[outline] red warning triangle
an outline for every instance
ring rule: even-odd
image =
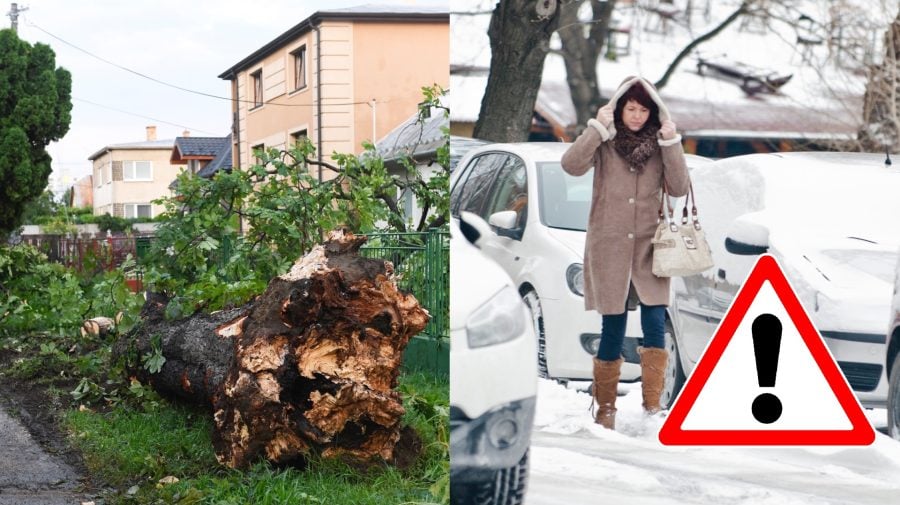
[[[659,433],[659,441],[665,445],[868,445],[874,441],[875,434],[856,397],[774,258],[769,255],[762,255],[738,293],[672,408]],[[773,410],[757,411],[756,401],[773,401],[779,405]],[[774,365],[767,376],[759,366],[759,359]],[[773,331],[764,324],[773,322],[778,329]]]

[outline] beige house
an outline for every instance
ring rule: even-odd
[[[72,191],[67,203],[70,207],[77,208],[93,207],[93,175],[86,175],[76,181],[72,187]]]
[[[389,133],[395,126],[403,122],[422,100],[421,87],[437,84],[447,89],[449,82],[449,13],[447,8],[363,6],[315,13],[222,73],[219,77],[231,82],[233,102],[233,158],[235,167],[246,167],[253,162],[253,150],[259,148],[288,148],[301,137],[308,137],[315,146],[320,160],[329,161],[332,152],[359,154],[363,140],[373,142]],[[332,177],[326,169],[319,169],[320,180]]]
[[[163,206],[151,203],[156,199],[170,194],[169,185],[177,176],[182,167],[171,163],[170,158],[175,140],[156,140],[156,126],[148,126],[146,141],[106,146],[87,158],[93,162],[93,207],[95,215],[109,214],[113,216],[129,218],[140,217],[154,217],[163,211]]]

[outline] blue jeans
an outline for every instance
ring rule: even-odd
[[[615,361],[621,356],[625,334],[627,315],[627,311],[620,314],[602,316],[602,324],[601,335],[597,358],[606,361]],[[643,336],[643,347],[665,348],[665,325],[666,305],[647,306],[641,303],[641,324]]]

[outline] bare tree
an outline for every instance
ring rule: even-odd
[[[886,31],[884,38],[884,56],[881,64],[873,65],[870,70],[869,78],[863,100],[863,109],[862,113],[863,123],[858,134],[858,140],[863,150],[870,151],[892,150],[900,146],[900,112],[897,107],[900,100],[900,42],[900,10]]]
[[[492,56],[490,74],[473,136],[494,141],[511,142],[527,140],[546,55],[550,52],[549,47],[550,36],[556,31],[562,41],[562,48],[558,53],[563,57],[567,73],[567,80],[577,117],[577,124],[584,125],[587,121],[605,101],[601,94],[597,73],[599,57],[603,54],[608,36],[615,0],[575,0],[560,4],[557,0],[499,0],[493,12],[488,33],[491,43]],[[658,87],[665,86],[669,76],[685,56],[699,44],[711,39],[737,18],[754,0],[745,0],[735,12],[714,29],[699,37],[675,58]],[[578,11],[586,2],[590,4],[592,16],[587,22],[579,20]]]
[[[577,125],[584,125],[605,101],[601,97],[597,73],[597,64],[600,56],[603,52],[608,38],[610,21],[616,0],[603,1],[597,0],[578,0],[560,7],[560,26],[557,31],[562,43],[562,50],[558,52],[564,60],[568,85],[577,116]],[[586,2],[590,4],[592,16],[587,29],[578,17],[578,12]]]
[[[500,142],[514,142],[527,140],[538,90],[540,86],[544,60],[549,50],[549,41],[559,22],[559,12],[556,0],[499,0],[493,12],[488,32],[492,54],[489,76],[478,119],[473,132],[473,137]]]

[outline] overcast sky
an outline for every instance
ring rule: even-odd
[[[371,3],[400,5],[447,6],[449,0],[391,0],[385,1],[343,0],[157,0],[140,2],[126,1],[19,0],[19,6],[28,8],[19,16],[19,36],[30,43],[41,42],[49,44],[56,53],[56,64],[71,71],[73,78],[73,103],[72,120],[68,134],[48,149],[53,159],[53,178],[59,190],[91,171],[89,156],[106,145],[145,140],[147,125],[157,125],[157,139],[180,137],[186,128],[194,136],[225,136],[230,130],[230,102],[174,89],[117,68],[73,47],[77,47],[99,57],[153,78],[185,88],[223,97],[230,97],[229,82],[216,77],[265,44],[319,10],[329,10]],[[9,3],[2,4],[2,27],[9,27]]]

